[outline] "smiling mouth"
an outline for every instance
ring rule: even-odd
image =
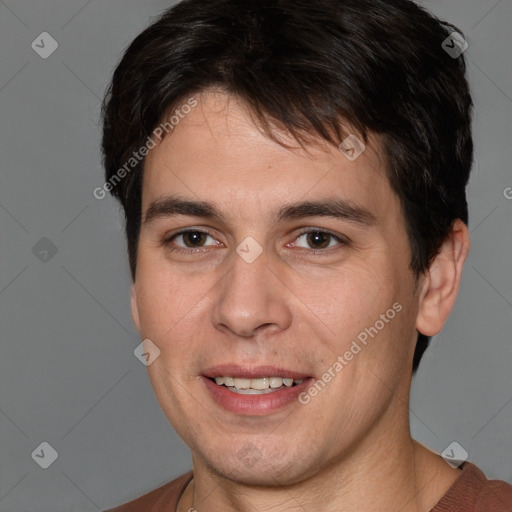
[[[213,382],[219,386],[222,386],[235,393],[246,395],[254,395],[265,394],[274,392],[296,386],[302,383],[305,379],[298,379],[278,377],[267,377],[248,379],[225,376],[223,377],[208,378]]]

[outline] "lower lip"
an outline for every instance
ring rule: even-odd
[[[270,393],[254,395],[245,395],[230,391],[227,387],[218,385],[207,377],[201,376],[203,382],[215,401],[225,409],[234,413],[246,415],[264,415],[275,411],[297,400],[298,396],[309,387],[312,382],[313,378],[307,378],[300,384],[290,387],[286,387]]]

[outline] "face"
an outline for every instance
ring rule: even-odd
[[[407,417],[407,406],[396,397],[409,386],[418,306],[414,278],[409,268],[410,250],[400,203],[386,179],[378,140],[373,138],[359,157],[351,161],[338,148],[317,142],[305,149],[284,148],[256,129],[244,105],[226,93],[209,91],[195,96],[197,104],[147,156],[143,183],[141,227],[136,278],[132,291],[132,314],[142,339],[150,339],[161,353],[147,369],[155,393],[170,422],[193,451],[194,461],[231,480],[269,485],[298,482],[317,473],[345,455],[379,428]],[[294,141],[276,128],[276,133],[290,146]]]

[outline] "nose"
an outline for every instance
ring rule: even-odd
[[[264,251],[261,255],[251,262],[247,262],[237,253],[233,253],[230,263],[230,272],[217,284],[216,295],[212,312],[212,321],[216,329],[242,337],[250,337],[264,332],[272,334],[288,328],[291,322],[291,311],[289,307],[290,297],[290,292],[278,277],[278,269],[271,267],[271,260]]]

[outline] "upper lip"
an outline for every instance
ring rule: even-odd
[[[310,375],[295,371],[269,365],[259,366],[251,366],[251,367],[232,364],[223,364],[208,368],[202,371],[203,375],[209,378],[221,377],[228,376],[238,378],[250,378],[277,377],[300,379],[304,379],[310,377]]]

